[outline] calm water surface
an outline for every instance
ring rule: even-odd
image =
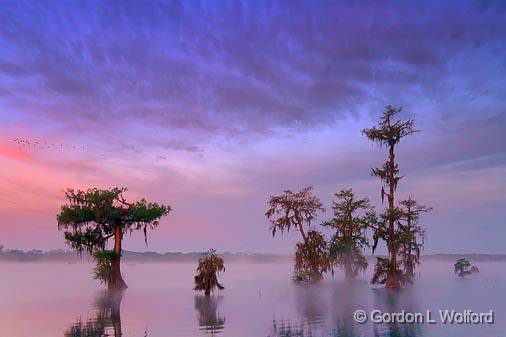
[[[209,298],[197,295],[191,288],[196,265],[185,263],[124,264],[124,275],[129,287],[124,293],[108,293],[90,277],[91,265],[84,263],[0,263],[0,337],[108,336],[165,337],[209,336],[284,336],[312,336],[316,337],[331,336],[467,337],[506,337],[506,263],[479,263],[480,273],[464,280],[457,279],[452,273],[452,263],[425,263],[420,269],[421,275],[414,287],[393,293],[381,289],[372,289],[368,283],[369,275],[352,285],[345,284],[339,274],[324,281],[318,286],[295,286],[290,280],[292,266],[287,263],[229,263],[222,279],[226,289]],[[377,308],[385,312],[425,312],[430,309],[437,318],[439,309],[472,310],[476,312],[495,311],[495,323],[483,325],[403,324],[358,324],[353,322],[353,312],[358,309],[369,311]]]

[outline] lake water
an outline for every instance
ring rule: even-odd
[[[237,263],[226,264],[227,269],[221,278],[226,289],[208,298],[194,293],[192,286],[195,264],[181,263],[123,264],[123,273],[129,287],[122,295],[104,292],[103,287],[90,277],[91,265],[84,263],[0,263],[0,337],[113,336],[159,337],[220,336],[249,337],[328,336],[471,337],[506,337],[506,263],[479,263],[480,273],[463,280],[453,276],[453,263],[433,262],[423,264],[420,269],[421,276],[413,287],[395,292],[372,288],[368,283],[369,275],[351,285],[345,283],[340,274],[325,280],[317,286],[296,286],[291,281],[292,266],[288,263]],[[431,312],[436,324],[418,324],[354,323],[353,316],[356,309],[363,309],[368,313],[375,308],[384,312]],[[453,309],[457,311],[494,312],[494,324],[441,324],[438,310]]]

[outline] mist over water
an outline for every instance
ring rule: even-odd
[[[85,263],[0,263],[0,337],[109,336],[141,336],[145,337],[184,336],[300,336],[348,336],[448,337],[452,336],[495,337],[506,336],[506,263],[479,263],[480,273],[465,279],[458,279],[453,273],[453,264],[449,262],[425,262],[419,269],[421,275],[414,286],[398,291],[372,288],[369,283],[371,269],[356,282],[347,285],[339,272],[315,286],[294,285],[291,280],[292,268],[291,263],[227,263],[227,269],[221,278],[226,289],[207,298],[192,291],[195,263],[178,263],[124,264],[123,272],[129,288],[121,293],[110,293],[89,275],[93,265]],[[374,324],[369,321],[364,324],[355,323],[352,316],[357,309],[369,311],[376,309],[386,312],[431,312],[438,324]],[[438,309],[481,312],[494,311],[495,324],[470,325],[466,324],[442,324],[438,318]]]

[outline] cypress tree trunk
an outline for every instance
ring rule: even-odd
[[[353,236],[353,229],[352,225],[348,225],[346,230],[344,231],[345,233],[345,241],[347,245],[347,253],[345,259],[345,267],[344,265],[345,273],[345,280],[351,280],[355,279],[355,275],[353,273],[353,268],[352,264],[353,260],[352,254]],[[352,215],[348,214],[345,219],[350,223],[351,223],[352,219]]]
[[[413,258],[412,253],[412,243],[410,242],[411,243],[405,245],[403,251],[404,249],[404,256],[406,269],[405,272],[406,279],[411,283],[414,279],[414,264],[416,263],[416,259]],[[408,214],[409,214],[407,218],[407,226],[408,230],[411,230],[411,208],[408,204],[407,210]]]
[[[388,273],[387,272],[386,288],[391,288],[395,289],[401,287],[397,272],[397,244],[395,234],[395,223],[393,215],[393,211],[395,206],[394,202],[395,184],[394,180],[395,160],[394,145],[389,145],[389,168],[388,172],[389,176],[389,196],[388,194],[389,210],[390,214],[389,219],[389,234],[391,242],[389,246],[390,260],[390,267]]]
[[[207,278],[205,282],[205,294],[206,296],[210,295],[211,290],[210,277],[207,277]]]
[[[110,279],[108,283],[108,289],[126,289],[127,286],[121,275],[121,265],[122,243],[122,232],[120,226],[116,226],[114,229],[114,240],[115,242],[114,247],[114,251],[117,255],[115,259],[111,262],[111,268]]]
[[[355,277],[353,273],[352,264],[352,259],[350,255],[351,254],[348,254],[345,259],[345,280],[351,280],[355,279]]]

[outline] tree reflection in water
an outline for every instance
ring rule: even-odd
[[[84,321],[80,319],[67,330],[64,334],[65,337],[122,337],[120,310],[121,301],[123,296],[123,290],[107,290],[100,293],[95,302],[96,314],[95,318]]]
[[[305,334],[305,328],[303,324],[293,325],[289,322],[279,321],[273,320],[273,327],[271,335],[268,337],[298,337],[311,336]]]
[[[401,290],[371,289],[368,283],[355,281],[320,285],[311,287],[301,287],[296,290],[296,305],[299,318],[296,322],[285,320],[274,320],[270,337],[311,337],[315,336],[348,337],[369,336],[372,332],[374,337],[421,337],[421,324],[375,324],[371,323],[359,324],[354,321],[353,315],[356,309],[368,309],[370,305],[368,300],[369,292],[374,291],[374,299],[373,308],[390,313],[403,311],[410,312],[418,312],[416,305],[416,299],[411,290],[405,289]]]
[[[370,291],[368,284],[355,280],[353,281],[346,281],[339,284],[332,290],[332,300],[331,309],[334,326],[331,336],[348,337],[361,336],[355,329],[358,323],[355,322],[353,317],[355,310],[366,308],[366,304],[365,291]]]
[[[275,337],[301,337],[318,335],[322,335],[322,332],[325,331],[325,313],[326,309],[325,302],[322,295],[322,288],[318,285],[297,285],[295,288],[295,303],[297,311],[300,317],[300,322],[295,324],[289,321],[281,320],[274,320],[273,322],[272,331],[270,336]]]
[[[374,289],[374,298],[375,308],[384,313],[398,313],[403,310],[408,313],[413,313],[420,312],[412,289],[408,287],[408,288],[399,290],[383,289]],[[374,324],[373,327],[375,337],[416,337],[421,336],[421,326],[424,324],[394,323],[384,323],[382,324]]]
[[[310,337],[315,336],[348,337],[364,336],[364,327],[368,330],[372,327],[374,337],[421,337],[421,324],[402,324],[398,323],[357,325],[353,320],[353,310],[366,308],[365,297],[365,292],[374,291],[374,298],[373,307],[382,311],[391,313],[404,311],[409,312],[420,312],[416,304],[416,297],[410,289],[397,290],[379,289],[375,290],[355,284],[332,284],[332,287],[296,287],[296,305],[299,318],[296,323],[285,320],[274,320],[272,326],[270,337]],[[95,304],[96,311],[95,317],[86,321],[78,320],[64,333],[64,337],[122,337],[122,330],[120,312],[123,291],[113,290],[106,290],[97,297]],[[217,310],[222,297],[197,295],[194,302],[197,315],[199,328],[204,334],[214,336],[222,332],[225,326],[225,319]],[[144,337],[148,337],[146,331]]]
[[[195,298],[195,309],[198,314],[198,319],[199,329],[205,333],[213,336],[218,334],[224,329],[225,323],[225,317],[221,317],[217,309],[220,301],[222,300],[222,296],[218,297],[201,295],[197,295]]]

